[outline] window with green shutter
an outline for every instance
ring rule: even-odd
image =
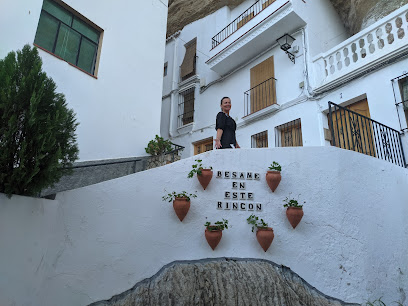
[[[55,2],[51,0],[44,0],[39,22],[34,42],[36,45],[89,73],[95,76],[95,69],[99,40],[101,32]]]

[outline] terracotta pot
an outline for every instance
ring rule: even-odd
[[[270,227],[266,227],[268,228],[258,228],[256,235],[258,241],[261,246],[265,252],[267,251],[271,244],[274,238],[274,233],[272,228]]]
[[[176,214],[180,220],[181,221],[183,221],[184,218],[187,214],[190,208],[190,200],[189,200],[186,198],[178,198],[176,197],[174,201],[173,199],[173,207],[175,211]]]
[[[280,171],[267,171],[266,176],[266,180],[268,185],[272,191],[273,192],[275,191],[279,184],[281,180],[281,175]]]
[[[205,190],[211,180],[213,175],[213,171],[210,169],[203,169],[201,170],[202,174],[201,175],[197,175],[197,177],[200,183],[204,189]]]
[[[216,248],[220,241],[222,237],[222,230],[215,230],[209,231],[207,228],[205,231],[205,236],[208,243],[213,250]]]
[[[286,211],[286,214],[289,221],[293,228],[294,228],[298,225],[302,218],[304,214],[303,212],[303,208],[295,207],[288,207]]]

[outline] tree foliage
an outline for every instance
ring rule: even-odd
[[[43,189],[54,184],[64,175],[69,173],[73,162],[78,158],[78,151],[75,132],[77,125],[74,112],[68,108],[63,94],[56,92],[56,83],[42,71],[42,61],[36,48],[25,45],[21,51],[11,52],[0,62],[0,192],[6,193],[10,198],[12,194],[27,195],[36,195]]]
[[[154,156],[160,155],[172,151],[172,144],[170,140],[164,140],[164,138],[157,135],[156,134],[155,139],[154,139],[150,141],[145,149],[146,153],[150,154]]]

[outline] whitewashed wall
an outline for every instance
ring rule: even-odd
[[[312,120],[306,126],[315,124],[316,116],[315,107],[311,108],[301,107],[302,112],[284,111],[277,117],[271,118],[271,113],[258,122],[262,122],[261,127],[256,126],[253,122],[248,124],[243,120],[244,114],[244,92],[250,89],[250,69],[270,57],[274,55],[277,103],[286,108],[291,104],[297,104],[306,100],[300,84],[304,79],[303,73],[304,69],[304,56],[302,47],[297,55],[296,64],[292,63],[284,52],[277,46],[272,46],[269,51],[250,62],[221,82],[216,83],[200,94],[200,83],[196,84],[194,107],[194,123],[178,129],[177,123],[179,95],[176,91],[172,98],[168,96],[172,88],[176,90],[183,88],[177,86],[180,68],[176,67],[176,80],[172,79],[172,71],[168,71],[168,76],[164,78],[164,89],[168,89],[162,93],[166,98],[162,101],[161,136],[170,138],[173,142],[186,147],[182,154],[183,158],[193,155],[194,150],[193,143],[211,137],[215,137],[215,118],[220,109],[220,99],[225,96],[229,96],[232,101],[232,109],[230,114],[238,124],[238,141],[241,147],[251,148],[251,135],[267,130],[270,143],[274,143],[274,127],[301,117]],[[213,14],[186,26],[177,38],[167,43],[165,60],[170,62],[174,55],[174,44],[177,44],[177,62],[181,64],[183,60],[185,52],[184,44],[197,36],[197,75],[208,84],[220,77],[206,66],[206,47],[209,48],[211,39],[204,24],[213,24],[220,19],[223,12],[220,10]],[[313,129],[305,134],[304,145],[320,145],[320,139],[313,136],[317,131]],[[295,36],[297,45],[302,45],[302,33],[298,32]],[[308,134],[312,135],[311,139],[306,139]]]
[[[1,247],[0,256],[0,305],[7,306],[30,305],[34,306],[45,305],[41,303],[44,281],[50,274],[56,262],[48,259],[55,258],[58,244],[63,242],[61,234],[62,226],[59,222],[58,214],[60,207],[58,201],[17,196],[8,199],[4,194],[0,194],[0,243]]]
[[[39,51],[44,63],[43,68],[48,75],[53,78],[58,86],[57,90],[65,94],[69,107],[74,109],[80,124],[77,130],[81,161],[144,155],[144,148],[149,140],[153,139],[155,134],[159,134],[164,51],[167,14],[167,0],[132,1],[128,0],[112,1],[91,1],[65,0],[67,4],[103,29],[104,33],[97,80],[44,51]],[[0,3],[0,58],[5,57],[9,51],[21,49],[26,43],[33,44],[42,5],[42,0],[25,0],[19,1],[7,0]]]
[[[325,294],[350,302],[363,302],[381,297],[387,305],[395,300],[406,304],[405,295],[408,291],[408,227],[405,221],[408,211],[406,203],[408,176],[407,170],[377,159],[353,152],[329,147],[306,147],[300,148],[223,150],[204,153],[199,156],[216,170],[245,171],[261,172],[261,181],[246,181],[246,191],[254,192],[255,202],[263,204],[263,211],[259,213],[274,229],[275,239],[265,254],[245,220],[252,212],[217,210],[217,201],[224,201],[223,192],[232,190],[230,179],[213,179],[204,192],[196,179],[187,179],[194,158],[188,158],[172,164],[103,183],[59,194],[56,201],[34,200],[29,198],[0,196],[0,272],[0,305],[84,305],[123,292],[142,280],[155,274],[164,265],[173,261],[221,257],[262,258],[287,266]],[[190,211],[182,223],[177,218],[170,203],[162,201],[161,197],[168,191],[197,191],[198,198],[193,199]],[[223,218],[229,219],[230,229],[226,230],[218,247],[213,252],[204,238],[204,222],[214,222]],[[282,199],[291,194],[304,202],[304,218],[296,229],[292,229],[286,218]],[[272,161],[278,161],[282,166],[282,181],[274,194],[270,191],[264,179],[265,170]]]
[[[300,49],[296,54],[296,64],[292,63],[277,44],[270,46],[270,50],[242,66],[236,71],[200,94],[199,88],[201,83],[196,84],[194,112],[194,123],[182,128],[177,127],[178,110],[177,105],[179,97],[177,91],[169,98],[169,92],[179,89],[179,67],[183,60],[185,52],[184,44],[197,36],[197,73],[202,85],[207,85],[221,78],[218,74],[211,70],[205,62],[210,58],[211,38],[230,22],[243,12],[255,2],[251,0],[231,9],[226,6],[214,13],[184,27],[178,36],[167,43],[165,59],[171,69],[164,81],[162,108],[161,129],[162,136],[170,139],[174,142],[187,148],[182,153],[182,157],[187,157],[194,154],[194,147],[193,143],[211,137],[215,137],[215,117],[219,110],[220,99],[224,96],[229,96],[232,101],[232,109],[230,114],[238,124],[237,139],[241,147],[251,148],[251,135],[267,130],[269,147],[273,147],[275,143],[275,127],[301,117],[304,146],[324,145],[323,125],[319,110],[315,102],[307,102],[308,94],[304,87],[308,84],[306,76],[309,72],[304,64],[311,54],[318,54],[347,38],[343,26],[334,9],[329,1],[311,2],[293,1],[294,10],[307,22],[304,32],[291,33],[296,39],[293,45]],[[250,69],[271,56],[274,56],[277,102],[281,106],[280,110],[248,123],[244,119],[244,92],[250,89]],[[304,54],[304,35],[306,35],[306,47],[309,53]],[[253,19],[262,20],[258,15]],[[224,46],[228,45],[228,41],[224,41]],[[298,104],[302,105],[291,107]]]
[[[311,1],[298,1],[294,0],[292,3],[295,9],[306,22],[307,23],[308,43],[310,55],[313,56],[326,51],[347,39],[349,36],[338,14],[329,0]]]

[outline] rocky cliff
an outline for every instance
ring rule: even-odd
[[[351,36],[400,7],[408,3],[408,0],[330,0],[340,16],[346,28]],[[167,37],[180,30],[186,25],[204,17],[212,13],[226,5],[234,7],[246,0],[169,0],[169,8],[167,30]]]
[[[310,285],[288,268],[263,260],[253,260],[220,258],[189,262],[173,263],[165,267],[154,276],[139,283],[131,289],[108,300],[90,304],[94,306],[127,306],[140,305],[146,306],[169,305],[237,306],[250,305],[268,306],[273,305],[303,306],[358,305],[356,304],[348,304],[336,299],[326,296]]]
[[[169,0],[168,22],[167,25],[167,37],[182,29],[186,25],[202,18],[206,16],[211,14],[221,8],[227,5],[232,7],[240,4],[246,0]]]
[[[373,23],[389,14],[395,10],[408,3],[408,0],[329,0],[333,5],[340,16],[344,24],[350,35],[353,35]]]

